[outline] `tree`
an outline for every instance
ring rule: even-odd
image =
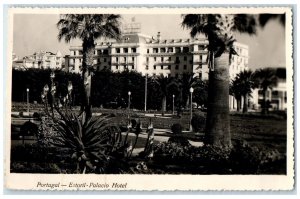
[[[263,68],[265,69],[260,69],[256,71],[255,70],[254,76],[256,83],[261,90],[262,90],[263,94],[262,113],[263,114],[265,115],[268,111],[268,107],[266,99],[268,89],[272,89],[273,87],[277,85],[277,78],[275,70],[270,68]]]
[[[248,97],[251,96],[252,90],[255,86],[255,84],[253,76],[253,72],[250,70],[246,70],[248,71],[241,71],[239,74],[238,73],[236,78],[239,79],[239,83],[241,86],[241,93],[244,99],[243,109],[243,113],[249,112],[248,111]]]
[[[253,76],[253,72],[250,70],[244,71],[242,71],[236,75],[235,79],[232,82],[231,87],[231,91],[235,97],[237,101],[237,111],[239,111],[241,106],[241,98],[242,96],[244,100],[243,109],[243,113],[249,112],[248,111],[248,97],[251,95],[252,91],[252,90],[255,86],[255,84]]]
[[[205,138],[205,143],[221,146],[231,146],[231,141],[229,117],[229,68],[231,55],[236,54],[233,48],[233,44],[235,41],[233,33],[235,31],[252,34],[255,34],[255,19],[253,15],[239,14],[192,14],[188,14],[183,16],[182,26],[191,30],[190,33],[193,38],[200,33],[204,33],[209,41],[208,49],[209,53],[209,67],[210,65],[209,78],[208,107]]]
[[[235,100],[236,98],[237,104],[237,111],[239,112],[241,108],[241,97],[242,97],[240,85],[238,81],[238,80],[235,79],[231,81],[229,90],[229,94],[233,96],[234,96]]]
[[[78,38],[82,40],[82,52],[83,56],[82,69],[82,84],[84,88],[84,93],[82,109],[84,116],[84,121],[91,117],[91,105],[90,101],[91,89],[91,79],[93,70],[94,54],[96,44],[95,41],[100,38],[108,38],[117,39],[121,36],[120,23],[120,15],[108,14],[64,14],[66,15],[61,15],[61,17],[57,24],[59,31],[58,38],[60,42],[64,38],[65,42],[69,42],[73,39]]]
[[[192,73],[183,73],[179,81],[182,85],[182,87],[183,97],[185,101],[185,105],[187,109],[190,101],[190,91],[189,91],[191,87],[194,87],[194,89],[199,86],[200,86],[201,82],[199,81],[201,81],[198,77],[194,77],[194,74]]]
[[[257,25],[264,27],[270,19],[279,18],[282,25],[285,25],[285,14],[274,14],[270,15],[266,14],[255,15],[241,14],[188,14],[183,16],[182,27],[190,29],[190,35],[193,37],[200,33],[204,33],[209,42],[208,48],[209,54],[208,54],[210,70],[209,75],[208,111],[207,118],[205,138],[205,142],[209,144],[228,146],[231,146],[229,115],[229,104],[228,100],[229,90],[229,65],[231,56],[236,53],[233,48],[233,44],[235,41],[233,33],[236,31],[242,33],[255,34]]]
[[[158,85],[158,91],[162,96],[162,104],[161,108],[162,114],[163,117],[166,110],[166,106],[167,96],[169,92],[168,91],[169,87],[173,85],[176,86],[177,86],[177,84],[176,80],[172,77],[166,77],[162,75],[157,77],[152,78],[152,82],[157,85]]]

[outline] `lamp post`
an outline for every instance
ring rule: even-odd
[[[191,87],[190,90],[190,131],[192,131],[192,110],[193,106],[192,97],[194,89]]]
[[[131,93],[132,92],[128,91],[128,108],[130,111],[131,99]]]
[[[128,91],[128,120],[129,118],[130,112],[131,98],[131,93],[132,92]]]
[[[70,107],[72,104],[72,94],[73,86],[71,81],[69,81],[68,84],[68,88],[69,102]]]
[[[26,89],[27,93],[27,111],[29,115],[29,88]]]
[[[172,115],[174,115],[174,107],[175,109],[174,105],[174,101],[175,95],[173,93],[172,98],[173,96],[173,100],[172,103],[173,101],[172,106]]]
[[[146,114],[147,108],[147,80],[148,74],[146,74],[145,77],[145,101],[144,110]]]

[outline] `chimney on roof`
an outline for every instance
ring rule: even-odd
[[[159,31],[157,34],[157,40],[160,41],[161,36]]]

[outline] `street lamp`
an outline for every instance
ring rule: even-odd
[[[27,111],[29,114],[29,88],[26,89],[27,93]]]
[[[71,107],[72,101],[72,94],[73,86],[71,81],[68,82],[68,87],[67,87],[68,89],[68,93],[70,101],[69,102],[69,103]]]
[[[191,93],[190,98],[190,131],[192,131],[192,105],[193,107],[192,103],[193,105],[192,98],[192,97],[194,89],[191,87],[190,90],[190,95]]]
[[[174,94],[172,95],[173,99],[172,110],[172,115],[174,115],[174,101],[175,95]]]
[[[128,93],[128,109],[130,109],[131,102],[131,98],[130,95],[131,97],[131,92],[129,90]]]
[[[145,77],[145,103],[144,101],[145,105],[144,103],[144,110],[146,114],[147,108],[147,80],[148,74],[146,74]]]

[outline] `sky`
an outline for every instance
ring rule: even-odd
[[[64,41],[59,42],[57,38],[58,30],[56,24],[59,19],[59,15],[41,14],[14,14],[13,33],[13,52],[21,58],[25,56],[41,50],[54,52],[61,51],[62,55],[70,54],[69,49],[70,45],[81,45],[81,40],[74,40],[69,43],[65,43]],[[258,28],[256,35],[250,36],[246,34],[235,33],[236,40],[241,43],[245,44],[249,46],[249,68],[254,69],[264,67],[285,67],[286,60],[285,53],[285,28],[276,20],[272,20],[263,28]],[[180,15],[162,14],[158,15],[121,15],[123,24],[131,22],[133,16],[135,18],[135,22],[141,23],[141,33],[152,36],[156,36],[157,32],[161,32],[162,39],[166,39],[189,38],[189,30],[184,30],[181,26],[182,19]]]

